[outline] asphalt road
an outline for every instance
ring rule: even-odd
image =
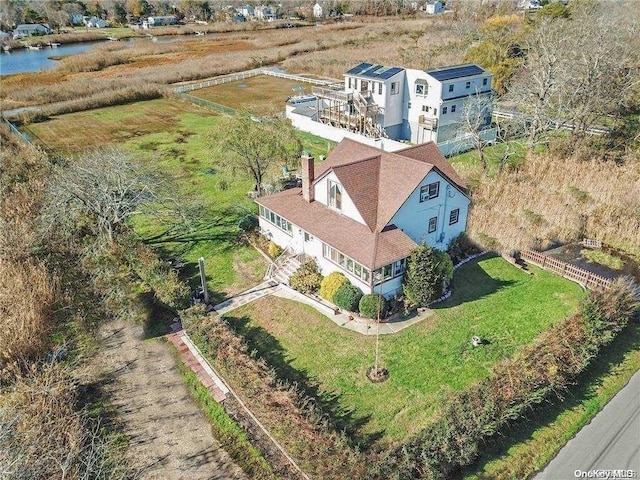
[[[541,473],[534,477],[534,480],[572,480],[577,478],[607,478],[595,476],[589,477],[588,472],[597,470],[634,470],[635,476],[628,477],[619,476],[610,478],[640,478],[640,370],[633,375],[630,381],[581,431],[562,448],[558,454]],[[584,477],[576,476],[577,470],[587,473]]]

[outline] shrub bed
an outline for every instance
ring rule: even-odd
[[[388,307],[388,303],[382,295],[376,294],[369,294],[362,296],[359,302],[359,308],[360,314],[364,317],[374,319],[379,318],[383,318],[386,314]]]
[[[476,459],[483,444],[530,409],[545,401],[549,401],[568,388],[574,378],[586,368],[602,347],[614,338],[637,312],[637,304],[629,284],[619,280],[608,292],[592,292],[584,301],[578,311],[555,328],[541,334],[533,345],[523,349],[512,358],[495,366],[491,377],[464,391],[451,396],[436,421],[410,441],[390,452],[380,464],[372,468],[371,476],[377,478],[416,478],[449,479],[462,467],[470,464]]]
[[[359,302],[363,295],[361,289],[349,283],[344,283],[336,291],[333,297],[333,302],[337,306],[348,311],[357,312],[359,307]]]
[[[315,261],[313,259],[302,264],[290,278],[290,283],[291,287],[300,292],[306,294],[315,294],[320,288],[323,278]]]
[[[334,296],[338,289],[343,285],[349,283],[349,281],[343,273],[337,272],[332,272],[323,279],[321,283],[320,290],[320,296],[331,302],[334,302]]]

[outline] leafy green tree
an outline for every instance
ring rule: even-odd
[[[354,312],[358,310],[360,300],[364,293],[357,287],[349,283],[347,283],[340,286],[336,291],[333,297],[333,302],[339,307],[348,311]]]
[[[265,177],[271,168],[275,165],[285,164],[295,160],[299,157],[302,147],[295,130],[288,121],[279,119],[258,119],[254,117],[243,115],[237,115],[221,118],[214,139],[219,146],[230,153],[228,161],[232,167],[236,167],[247,172],[255,182],[259,194],[263,193],[263,184]]]
[[[127,11],[123,3],[117,1],[114,5],[114,14],[113,19],[115,23],[120,24],[127,24]]]
[[[406,297],[412,304],[419,306],[426,306],[431,302],[441,296],[452,277],[453,273],[453,265],[449,256],[446,252],[440,251],[425,244],[421,244],[412,252],[408,260],[407,267],[403,280],[403,290]]]
[[[359,312],[364,317],[373,319],[384,318],[388,307],[387,302],[383,296],[379,294],[367,294],[362,296],[359,302]]]

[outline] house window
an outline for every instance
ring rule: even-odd
[[[406,259],[402,259],[393,263],[393,272],[394,277],[398,276],[404,273],[406,266]]]
[[[454,90],[454,85],[452,84],[450,84],[448,88],[449,93],[450,92],[453,92]]]
[[[323,256],[341,267],[361,280],[368,284],[370,280],[370,271],[356,261],[340,252],[328,245],[323,243]]]
[[[391,85],[391,95],[394,95],[399,93],[398,84],[398,82],[392,82]]]
[[[439,182],[435,182],[421,187],[420,192],[420,202],[424,202],[424,201],[438,197],[439,193]]]
[[[451,113],[454,113],[456,110],[456,105],[452,105],[451,108]]]
[[[379,82],[378,85],[378,94],[382,95],[382,84],[383,86],[382,82]]]
[[[436,231],[437,227],[437,222],[438,218],[437,216],[429,219],[428,228],[428,233],[432,233]]]
[[[434,116],[437,116],[438,111],[437,108],[434,108],[433,113]]]
[[[488,82],[488,80],[489,79],[485,78],[483,80],[483,86],[486,86]]]
[[[271,211],[260,205],[260,216],[262,217],[282,230],[289,235],[292,236],[292,225],[290,222]]]
[[[429,110],[429,106],[425,105],[422,106],[422,111],[424,112],[428,112]]]
[[[341,186],[337,183],[329,180],[329,206],[341,210]]]
[[[423,96],[427,95],[427,85],[423,84],[416,84],[416,88],[415,91],[417,95],[421,95]]]
[[[406,269],[406,259],[401,259],[376,270],[373,272],[373,276],[374,284],[378,284],[382,283],[391,279],[402,275]]]
[[[304,232],[304,240],[305,242],[309,242],[313,240],[313,236],[311,236],[308,232]]]
[[[459,208],[455,209],[450,212],[449,225],[452,225],[458,223],[459,219]]]
[[[360,91],[362,91],[363,92],[368,90],[369,89],[369,85],[368,81],[361,81]]]
[[[447,114],[447,109],[449,108],[445,106],[445,107],[442,108],[442,113],[443,115]]]
[[[408,105],[407,109],[408,108],[409,110],[411,107],[411,103],[409,100]]]
[[[351,89],[352,87],[352,81],[351,77],[348,77],[348,88]]]
[[[471,85],[471,81],[467,81],[466,84],[466,88],[469,89]]]

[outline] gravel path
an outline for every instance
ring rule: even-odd
[[[128,457],[135,469],[139,471],[141,479],[191,479],[229,480],[246,478],[212,436],[208,421],[189,395],[167,345],[160,339],[143,340],[141,326],[121,321],[114,321],[103,330],[103,346],[92,362],[103,370],[107,378],[105,388],[118,412],[118,419],[124,424],[124,432],[130,439]]]

